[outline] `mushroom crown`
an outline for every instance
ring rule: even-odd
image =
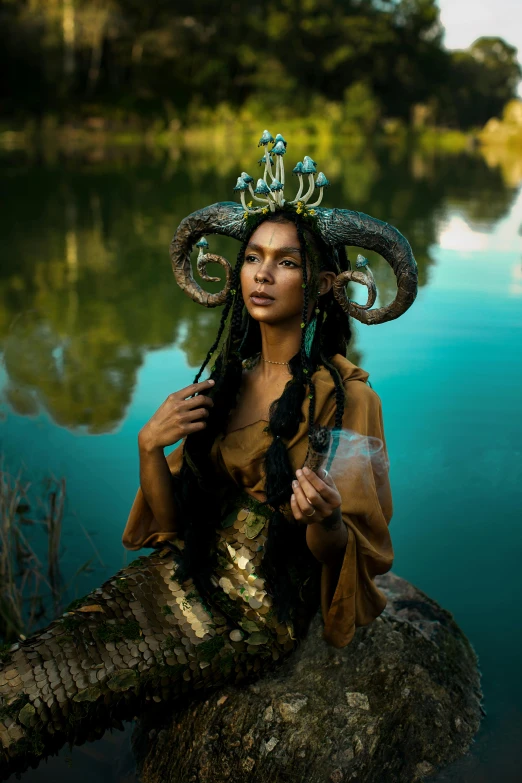
[[[323,172],[319,172],[315,183],[318,188],[328,187],[330,184],[329,180],[326,177]]]
[[[265,129],[259,141],[258,146],[265,146],[270,143],[274,143],[274,139],[267,129]]]
[[[237,180],[236,184],[234,188],[234,191],[245,191],[248,189],[248,185],[246,181],[244,180],[242,176],[241,176],[237,178]]]
[[[259,178],[257,182],[256,188],[254,192],[257,194],[260,194],[265,195],[270,193],[270,190],[267,184],[264,180],[264,179]]]
[[[305,156],[303,163],[303,173],[309,174],[316,173],[316,163],[309,156]]]

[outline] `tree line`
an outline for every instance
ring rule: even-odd
[[[185,124],[198,109],[213,110],[225,103],[235,111],[247,106],[261,114],[267,107],[280,106],[301,117],[321,109],[322,102],[358,106],[380,118],[395,118],[409,124],[420,113],[429,123],[464,129],[483,125],[491,116],[499,116],[505,103],[514,97],[521,74],[516,49],[500,38],[482,37],[465,51],[447,51],[443,45],[444,33],[436,0],[234,0],[224,5],[210,0],[62,0],[0,0],[0,61],[4,77],[0,91],[2,114],[9,117],[42,116],[52,111],[63,118],[99,112],[108,116],[158,116]]]

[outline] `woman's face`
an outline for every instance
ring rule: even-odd
[[[292,223],[263,222],[253,233],[245,252],[245,259],[241,269],[241,287],[244,301],[248,312],[257,321],[269,324],[276,324],[301,320],[304,298],[302,260],[296,226]],[[309,265],[307,269],[309,278]]]

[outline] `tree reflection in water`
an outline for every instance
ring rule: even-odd
[[[189,212],[216,201],[232,199],[236,173],[247,166],[249,149],[227,164],[228,175],[224,178],[221,153],[210,148],[196,167],[187,167],[188,156],[198,156],[196,151],[143,165],[139,158],[122,166],[118,159],[87,165],[77,159],[60,166],[6,167],[3,180],[4,206],[0,219],[3,250],[0,271],[0,346],[8,378],[2,392],[10,407],[20,415],[35,415],[43,407],[58,425],[74,430],[81,427],[90,433],[110,432],[120,424],[130,403],[139,370],[148,352],[175,344],[185,352],[188,364],[194,368],[202,361],[218,325],[220,311],[196,307],[175,285],[168,254],[169,242],[179,221]],[[429,156],[418,151],[315,148],[295,151],[296,161],[301,153],[310,152],[333,182],[325,205],[357,209],[394,224],[409,239],[419,266],[419,285],[428,283],[438,225],[448,208],[457,206],[465,220],[489,228],[507,212],[516,191],[505,160],[490,165],[476,153],[447,158]],[[380,304],[387,304],[395,295],[394,275],[383,260],[368,253],[378,287]],[[239,247],[231,239],[211,237],[211,249],[233,260]],[[363,361],[354,344],[349,357],[357,363]],[[359,248],[352,248],[348,253],[353,260]],[[350,295],[360,298],[354,287]]]

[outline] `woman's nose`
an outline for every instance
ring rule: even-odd
[[[256,270],[254,277],[255,282],[260,284],[263,283],[269,283],[273,281],[273,277],[269,267],[266,263],[261,263],[259,267]]]

